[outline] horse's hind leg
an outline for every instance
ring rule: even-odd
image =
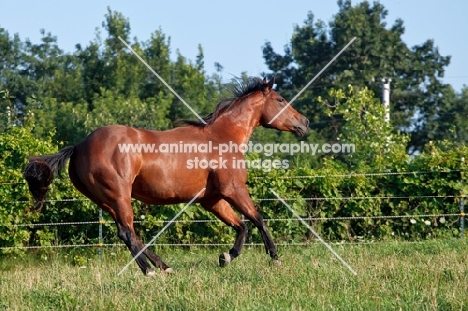
[[[134,229],[133,222],[133,211],[130,202],[118,204],[115,208],[117,212],[116,224],[117,224],[119,238],[122,239],[130,251],[134,258],[145,246],[137,236]],[[154,275],[154,271],[148,263],[146,259],[148,258],[154,265],[163,271],[170,273],[174,271],[162,261],[160,257],[151,252],[149,249],[145,249],[135,260],[143,273],[149,276]]]
[[[119,239],[122,239],[134,257],[145,247],[134,231],[133,221],[134,218],[130,195],[125,189],[131,189],[130,185],[126,187],[116,179],[111,181],[96,180],[95,182],[99,183],[100,187],[92,186],[87,186],[81,179],[77,171],[77,165],[72,157],[69,167],[69,174],[72,182],[76,188],[105,211],[111,215],[117,226]],[[166,272],[172,272],[172,269],[165,264],[160,258],[148,249],[147,249],[135,259],[143,273],[150,276],[154,275],[154,271],[148,263],[147,258],[157,267]],[[117,192],[121,195],[118,197],[114,196]]]
[[[167,273],[172,273],[174,272],[173,269],[163,262],[160,257],[147,248],[144,253],[151,262],[154,265],[159,268],[163,271]]]
[[[133,223],[133,211],[130,202],[124,203],[122,200],[114,203],[103,203],[98,199],[86,188],[82,188],[78,180],[72,180],[77,189],[79,190],[93,201],[105,211],[109,213],[115,222],[118,230],[118,236],[125,244],[134,258],[140,251],[143,248],[142,243],[137,236],[134,230]],[[138,265],[144,274],[150,276],[154,275],[154,271],[146,260],[145,252],[138,256],[135,260]]]
[[[222,199],[217,202],[213,204],[211,203],[202,203],[202,206],[207,210],[211,212],[227,225],[232,227],[236,232],[236,239],[234,244],[229,253],[224,253],[220,255],[219,260],[219,265],[222,267],[227,266],[234,258],[238,257],[243,247],[248,230],[244,222],[241,221],[235,212],[234,212],[229,203]]]
[[[133,226],[133,211],[131,205],[131,199],[125,200],[120,200],[116,202],[108,196],[102,195],[102,193],[94,193],[97,191],[91,191],[82,181],[77,173],[75,165],[72,158],[69,167],[69,173],[71,181],[78,190],[90,199],[106,212],[109,213],[114,220],[117,226],[119,238],[123,240],[133,256],[135,256],[143,247],[141,242],[136,235]],[[153,275],[154,271],[146,260],[147,250],[135,260],[145,275]],[[150,254],[149,257],[152,263],[159,267],[164,265],[156,265],[157,261]]]
[[[140,268],[144,274],[148,276],[152,276],[155,274],[154,271],[148,263],[147,264],[146,258],[148,258],[155,266],[159,268],[163,271],[168,273],[172,273],[174,271],[162,261],[159,256],[156,255],[147,249],[144,250],[135,260]],[[127,226],[123,226],[117,225],[119,231],[118,232],[119,237],[123,240],[129,249],[134,258],[144,247],[143,243],[139,240],[135,233],[133,229]]]

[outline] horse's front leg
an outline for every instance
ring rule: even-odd
[[[239,256],[243,247],[248,230],[245,224],[237,215],[233,210],[228,202],[222,199],[214,203],[203,203],[201,204],[204,208],[212,213],[223,222],[227,225],[232,227],[236,232],[236,238],[235,242],[233,246],[228,253],[224,253],[219,256],[219,265],[222,267],[226,266],[235,258]]]
[[[223,195],[228,202],[234,206],[234,208],[242,214],[254,224],[260,232],[263,239],[264,244],[267,254],[269,254],[275,263],[279,263],[278,258],[277,250],[275,245],[269,234],[266,226],[263,220],[262,216],[256,209],[245,185],[240,185],[237,187],[233,187],[225,190]]]

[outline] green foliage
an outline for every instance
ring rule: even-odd
[[[350,87],[347,92],[331,90],[329,96],[335,104],[329,108],[329,116],[338,116],[346,122],[343,126],[343,130],[338,137],[340,142],[347,144],[354,143],[356,152],[348,155],[328,156],[322,158],[320,168],[311,169],[306,167],[283,171],[274,171],[267,173],[260,171],[250,175],[249,184],[254,199],[269,197],[274,198],[268,189],[271,188],[281,196],[293,200],[295,209],[304,217],[318,217],[323,218],[338,217],[387,216],[441,214],[457,214],[459,210],[459,195],[468,190],[466,183],[466,164],[463,160],[468,151],[468,147],[445,141],[430,143],[422,154],[411,158],[405,153],[405,147],[408,140],[408,136],[393,133],[391,124],[383,122],[385,112],[381,104],[373,98],[373,93],[365,89],[356,93]],[[380,219],[321,221],[312,221],[311,225],[326,238],[352,240],[363,238],[427,238],[431,236],[459,236],[456,221],[433,217],[427,218]],[[264,214],[272,218],[292,218],[291,214],[280,202],[265,201],[260,203]],[[283,224],[271,224],[274,231],[293,241],[311,237],[299,223],[295,227],[295,232],[291,235],[291,229],[285,229]],[[421,196],[442,196],[442,198],[421,198]],[[390,172],[397,174],[384,174]]]
[[[295,27],[291,42],[283,55],[276,54],[268,42],[264,48],[265,61],[276,77],[280,93],[289,99],[353,37],[358,38],[314,85],[312,91],[305,92],[295,103],[297,109],[309,117],[313,131],[301,140],[308,143],[334,142],[354,145],[355,151],[350,153],[285,156],[290,169],[272,170],[250,169],[248,186],[256,206],[267,219],[285,219],[268,223],[275,241],[302,242],[315,238],[273,194],[270,189],[287,199],[292,208],[306,218],[415,215],[458,213],[459,193],[466,192],[466,163],[462,160],[468,153],[466,145],[468,88],[458,94],[439,80],[450,59],[441,55],[431,40],[409,49],[403,42],[404,26],[400,19],[388,28],[385,21],[387,13],[382,4],[365,2],[352,6],[350,1],[339,1],[339,14],[327,25],[309,14],[304,25]],[[98,208],[74,189],[67,178],[55,180],[48,194],[49,201],[41,213],[35,211],[22,176],[22,170],[31,155],[55,153],[65,145],[77,143],[97,127],[114,123],[161,130],[168,129],[176,118],[194,118],[190,111],[121,42],[122,38],[201,115],[208,114],[219,100],[228,96],[220,75],[223,67],[217,63],[218,73],[208,76],[204,69],[203,49],[201,45],[194,63],[176,51],[175,61],[171,53],[171,39],[158,28],[147,41],[131,40],[130,21],[120,13],[108,9],[102,26],[104,37],[98,32],[95,39],[84,47],[78,45],[74,53],[66,54],[58,47],[56,38],[43,30],[40,44],[23,41],[0,27],[0,247],[97,243],[97,224],[74,226],[21,226],[30,223],[93,221],[98,220]],[[319,221],[308,222],[324,238],[338,240],[405,238],[420,239],[438,236],[455,236],[459,234],[456,218],[416,218]],[[234,231],[220,222],[191,222],[191,220],[214,219],[213,215],[193,205],[158,241],[169,243],[229,243],[234,241]],[[145,240],[150,240],[184,205],[151,206],[134,200],[133,205],[137,222],[136,231]],[[384,110],[378,99],[381,77],[392,78],[392,123],[384,122]],[[260,128],[255,131],[251,139],[254,143],[277,142],[297,143],[293,135]],[[117,242],[116,229],[109,216],[105,214],[104,237],[106,242]],[[249,224],[248,242],[262,242],[258,231]],[[406,151],[408,146],[420,152],[410,158]],[[263,160],[259,154],[248,154],[249,160]],[[419,198],[422,196],[448,196],[444,198]],[[82,258],[78,256],[74,263],[80,265]]]
[[[21,246],[30,239],[31,233],[28,228],[16,226],[25,223],[35,222],[39,219],[39,215],[32,212],[31,208],[24,208],[33,204],[23,202],[30,202],[27,188],[23,178],[21,168],[25,166],[28,160],[29,154],[46,154],[57,150],[51,146],[50,141],[39,141],[31,136],[31,124],[22,127],[10,126],[0,135],[0,170],[1,174],[0,181],[0,240],[1,245],[10,246]]]
[[[88,112],[86,103],[79,103],[65,102],[59,103],[56,98],[52,98],[46,97],[41,103],[34,99],[28,100],[29,106],[35,114],[35,122],[33,130],[33,134],[37,137],[46,137],[52,133],[54,142],[77,142],[81,140],[88,134],[85,123],[88,118]]]
[[[326,155],[305,155],[304,160],[319,163],[319,167],[298,166],[287,169],[251,169],[249,173],[248,188],[257,207],[266,219],[284,219],[268,223],[272,235],[276,241],[300,242],[315,238],[273,194],[270,188],[286,199],[289,205],[304,218],[313,218],[447,214],[458,213],[460,192],[468,192],[466,184],[466,163],[461,160],[468,152],[468,147],[446,141],[428,144],[422,154],[410,158],[404,151],[408,136],[393,133],[391,124],[383,123],[384,109],[369,90],[355,91],[352,87],[345,90],[331,90],[329,96],[335,105],[329,105],[329,117],[338,117],[345,121],[342,133],[338,134],[339,142],[355,145],[355,152],[350,154]],[[49,201],[41,213],[35,213],[21,171],[30,155],[54,153],[59,149],[52,141],[53,131],[45,141],[33,137],[35,116],[30,115],[23,127],[11,125],[0,136],[0,168],[2,175],[0,182],[0,246],[7,246],[97,243],[97,225],[77,226],[30,227],[18,226],[25,223],[91,221],[97,221],[97,208],[74,189],[67,178],[55,180],[48,195]],[[453,219],[432,217],[409,219],[375,219],[323,221],[309,221],[310,225],[324,238],[341,240],[402,238],[407,239],[417,239],[438,236],[455,236],[459,234],[457,222]],[[216,219],[202,208],[193,206],[175,223],[171,225],[159,242],[166,243],[233,243],[234,231],[220,222],[191,222],[190,220]],[[145,241],[150,239],[185,205],[151,206],[134,200],[133,205],[137,223],[136,230]],[[133,107],[137,122],[146,122],[144,111],[152,111],[136,98],[132,102],[105,92],[99,107],[103,108],[113,102],[125,115]],[[106,242],[118,242],[115,225],[111,222],[106,223],[104,233]],[[261,238],[257,230],[249,224],[248,242],[261,243]],[[114,116],[104,108],[93,119],[108,120]],[[262,159],[259,154],[248,154],[248,160]],[[156,110],[154,118],[164,121],[164,114],[158,115]],[[422,196],[446,196],[446,198],[419,198]],[[73,198],[84,199],[80,201],[57,201]],[[392,172],[403,174],[372,174]],[[105,214],[105,218],[108,222],[111,218]],[[99,126],[91,123],[88,127]]]
[[[349,0],[338,0],[339,11],[332,18],[328,24],[320,20],[315,20],[314,15],[310,12],[302,25],[295,26],[292,37],[282,55],[275,52],[270,41],[263,46],[263,56],[268,67],[277,78],[279,90],[286,98],[291,98],[319,72],[353,37],[357,39],[327,69],[295,103],[296,107],[310,119],[312,128],[321,137],[327,140],[333,139],[337,133],[333,130],[342,126],[342,120],[327,118],[327,107],[316,99],[320,96],[327,99],[330,88],[345,89],[349,84],[358,89],[368,88],[376,94],[381,94],[381,79],[391,78],[391,116],[395,133],[402,131],[410,134],[407,147],[410,152],[420,151],[428,141],[447,139],[465,142],[466,124],[460,121],[467,115],[466,91],[456,95],[452,87],[441,82],[445,69],[450,64],[450,56],[442,56],[433,40],[428,40],[413,47],[408,47],[403,40],[405,29],[403,21],[399,18],[389,26],[386,19],[388,12],[380,2],[362,1],[354,4]]]
[[[12,39],[6,31],[0,30],[1,53],[0,90],[6,90],[0,97],[12,100],[8,111],[16,116],[20,125],[24,120],[26,111],[33,111],[37,116],[34,132],[35,136],[46,140],[50,132],[54,131],[53,141],[74,144],[84,139],[89,132],[100,126],[116,123],[138,127],[158,129],[168,129],[176,119],[195,117],[185,106],[123,43],[119,38],[124,40],[179,94],[201,115],[210,113],[220,98],[220,79],[216,76],[211,77],[205,76],[203,54],[203,49],[199,45],[199,54],[194,64],[177,51],[176,60],[171,59],[170,39],[159,29],[154,32],[149,40],[141,42],[136,39],[132,43],[130,37],[130,21],[120,13],[113,11],[109,8],[102,26],[106,35],[103,39],[98,31],[95,39],[85,47],[78,44],[73,54],[64,53],[57,45],[56,38],[42,31],[43,37],[40,43],[22,42],[17,35]],[[0,101],[0,110],[3,114],[7,108],[7,101]]]
[[[66,228],[58,227],[26,227],[22,224],[49,222],[70,222],[87,219],[97,219],[97,210],[90,201],[54,202],[58,200],[77,198],[81,199],[85,198],[75,189],[68,180],[56,180],[52,185],[47,197],[51,201],[41,213],[37,213],[34,206],[22,174],[22,170],[26,165],[30,156],[35,155],[56,153],[59,149],[51,142],[53,133],[49,133],[49,138],[45,140],[38,140],[32,134],[34,126],[34,116],[30,114],[23,127],[9,126],[0,136],[0,246],[49,245],[53,243],[70,241],[74,237],[88,234],[93,238],[97,236],[97,229],[78,228],[71,226]],[[90,241],[87,236],[84,241]]]
[[[339,119],[344,122],[341,130],[337,137],[338,142],[345,144],[353,144],[356,151],[342,156],[338,158],[346,163],[349,169],[358,171],[371,169],[375,171],[383,171],[387,170],[387,165],[397,161],[402,163],[408,160],[408,156],[406,153],[406,145],[409,140],[407,135],[393,132],[393,125],[389,122],[384,122],[385,110],[383,105],[381,105],[379,100],[375,98],[373,92],[365,88],[357,92],[349,85],[347,91],[331,89],[328,95],[330,99],[334,104],[332,105],[319,97],[318,101],[329,107],[327,113],[330,118],[335,119]]]
[[[94,101],[96,108],[86,116],[83,127],[88,133],[105,124],[127,124],[135,127],[162,130],[170,127],[170,121],[167,117],[168,112],[172,101],[172,97],[165,98],[162,96],[150,97],[143,101],[136,96],[126,97],[115,94],[109,90],[102,91],[102,95],[96,97]]]

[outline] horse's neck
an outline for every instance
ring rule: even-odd
[[[218,135],[221,135],[228,140],[240,144],[247,144],[255,128],[259,126],[261,117],[263,104],[260,99],[256,100],[252,99],[245,99],[245,102],[239,103],[235,103],[234,106],[217,118],[212,126],[214,133]]]

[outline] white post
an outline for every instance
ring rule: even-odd
[[[382,102],[384,106],[385,110],[385,115],[384,120],[385,122],[389,122],[390,120],[390,106],[389,108],[390,102],[390,85],[391,79],[382,79]]]

